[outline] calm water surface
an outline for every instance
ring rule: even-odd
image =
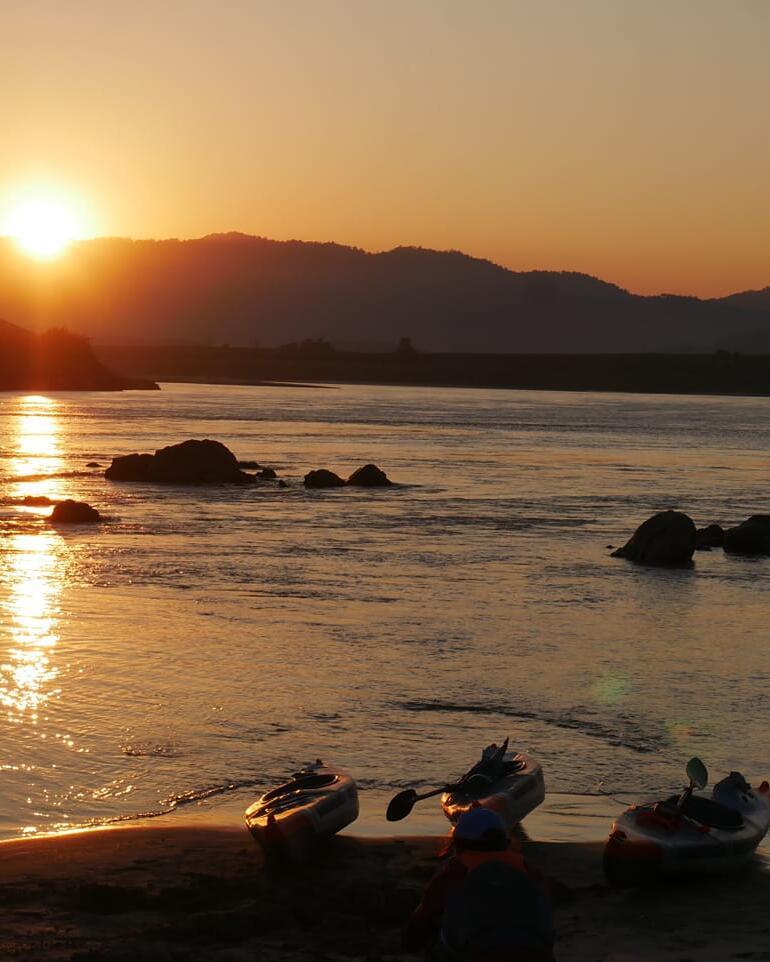
[[[752,513],[769,511],[770,399],[638,396],[356,386],[315,389],[166,385],[161,393],[0,395],[0,838],[159,812],[196,810],[236,816],[270,782],[317,755],[351,767],[377,804],[401,785],[436,785],[464,768],[484,742],[506,735],[541,758],[553,793],[630,796],[678,786],[686,758],[700,753],[716,775],[737,766],[754,779],[770,775],[770,665],[768,657],[770,562],[699,552],[693,570],[646,570],[609,558],[608,544],[619,544],[651,512],[672,506],[687,510],[698,523],[735,523]],[[207,488],[112,484],[86,462],[158,447],[190,437],[216,437],[242,456],[275,466],[290,487]],[[329,467],[344,475],[366,461],[376,461],[401,485],[389,490],[305,491],[300,478],[310,468]],[[104,512],[106,524],[57,533],[43,519],[50,509],[22,507],[26,495],[83,498]]]

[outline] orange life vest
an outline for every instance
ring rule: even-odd
[[[469,872],[487,862],[494,861],[499,861],[509,865],[524,874],[528,873],[526,862],[522,854],[510,848],[505,850],[493,851],[480,851],[466,850],[455,856],[458,861],[466,867]]]

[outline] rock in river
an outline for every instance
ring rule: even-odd
[[[641,564],[654,565],[683,565],[691,562],[696,543],[696,531],[695,524],[689,516],[681,512],[670,510],[656,514],[640,525],[625,546],[613,552],[612,557],[621,557]]]
[[[308,472],[304,477],[304,486],[311,488],[323,488],[340,487],[345,485],[345,481],[333,472],[326,469],[319,469]]]
[[[725,531],[717,524],[711,524],[696,531],[696,550],[707,550],[724,546]]]
[[[751,555],[770,555],[770,515],[753,515],[739,525],[729,529],[724,534],[724,548],[726,552]]]
[[[101,517],[99,511],[86,503],[68,499],[55,505],[51,514],[48,519],[53,524],[89,524],[101,522]]]
[[[254,483],[254,477],[240,470],[237,459],[225,445],[217,441],[207,439],[203,440],[190,440],[158,450],[153,454],[134,454],[114,458],[111,465],[105,472],[105,477],[110,480],[177,484],[213,483],[224,483],[243,484]]]
[[[348,479],[347,484],[355,486],[380,487],[391,486],[393,483],[379,467],[373,464],[368,464],[353,472]]]
[[[21,499],[20,503],[25,506],[45,506],[54,505],[56,502],[48,496],[40,495],[27,495]]]

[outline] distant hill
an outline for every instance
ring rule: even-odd
[[[766,321],[770,316],[770,287],[760,290],[743,292],[727,296],[715,302],[733,308],[739,308],[747,313],[746,322],[743,327],[736,325],[720,342],[719,347],[733,352],[770,354],[770,324]]]
[[[157,388],[156,384],[147,380],[115,374],[96,359],[87,340],[59,328],[36,334],[0,319],[0,390],[44,391],[61,390],[121,390],[131,388]]]
[[[33,326],[65,325],[105,344],[223,344],[270,347],[311,338],[326,338],[338,346],[394,347],[400,337],[408,336],[420,351],[543,353],[711,352],[743,332],[770,331],[770,310],[765,299],[747,294],[713,300],[665,295],[644,298],[586,274],[547,271],[515,272],[459,252],[404,248],[376,254],[331,243],[281,242],[236,233],[183,241],[100,239],[78,243],[59,264],[42,269],[23,260],[8,241],[0,242],[0,313]]]

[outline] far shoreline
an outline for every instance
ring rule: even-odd
[[[246,386],[321,387],[344,385],[493,389],[531,391],[753,397],[770,397],[770,356],[720,352],[713,354],[490,354],[321,352],[267,348],[179,346],[101,346],[94,348],[102,362],[133,377],[147,378],[156,382]]]
[[[512,387],[494,384],[472,384],[409,382],[365,381],[354,381],[338,380],[332,383],[321,382],[315,383],[307,383],[287,381],[277,381],[209,379],[158,377],[158,384],[190,384],[215,387],[261,387],[333,390],[348,386],[456,389],[579,394],[584,393],[593,393],[611,395],[621,395],[679,397],[770,398],[770,389],[765,393],[759,393],[715,391],[666,391],[596,388]]]

